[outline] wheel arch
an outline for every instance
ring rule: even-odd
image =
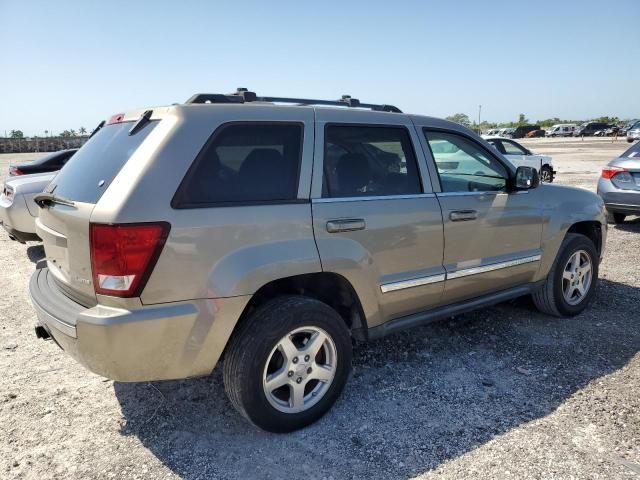
[[[242,322],[261,305],[274,298],[286,295],[298,295],[316,299],[328,305],[338,313],[356,341],[363,342],[368,339],[368,326],[360,300],[352,284],[342,275],[332,272],[316,272],[285,277],[273,280],[263,285],[254,293],[244,309],[234,329],[234,332]]]

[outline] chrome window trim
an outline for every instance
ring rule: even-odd
[[[420,277],[408,280],[393,282],[381,285],[380,288],[383,294],[394,291],[426,285],[445,281],[446,277],[445,273],[423,277]]]
[[[513,260],[483,266],[468,268],[442,274],[433,275],[406,280],[388,283],[380,285],[380,289],[383,294],[391,292],[445,281],[488,272],[535,262],[540,261],[542,255],[538,254]]]
[[[458,192],[438,192],[436,195],[439,197],[466,196],[470,196],[493,195],[512,195],[527,194],[530,192],[527,190],[520,190],[518,191],[509,192],[501,191],[490,191]]]
[[[316,198],[312,199],[312,203],[325,203],[348,202],[364,201],[383,200],[396,200],[405,199],[428,198],[435,198],[435,193],[423,193],[421,194],[391,195],[381,196],[370,196],[354,197]]]
[[[538,255],[529,256],[509,261],[501,262],[488,265],[463,269],[457,270],[453,272],[448,272],[446,276],[448,280],[489,272],[501,269],[508,268],[525,264],[540,261],[542,255],[538,254]]]

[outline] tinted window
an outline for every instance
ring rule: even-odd
[[[298,186],[298,173],[301,160],[303,127],[299,124],[283,123],[234,123],[222,127],[214,135],[199,155],[184,180],[173,203],[179,208],[184,208],[229,203],[286,201],[296,199]]]
[[[126,122],[105,126],[99,131],[80,149],[69,159],[65,166],[52,182],[47,190],[51,191],[55,186],[55,194],[68,199],[81,202],[96,203],[121,169],[159,122],[153,120],[132,136],[127,134],[134,122]]]
[[[508,173],[505,167],[495,158],[490,155],[479,145],[466,137],[456,134],[425,130],[425,134],[437,167],[443,192],[496,191],[505,190]]]
[[[506,155],[524,155],[526,152],[518,145],[514,143],[506,141],[502,142]]]
[[[626,158],[639,158],[640,160],[640,142],[638,142],[633,145],[621,155],[621,157]]]
[[[409,134],[404,127],[350,126],[331,125],[326,128],[324,168],[323,196],[337,198],[363,196],[381,196],[422,193],[416,161]]]

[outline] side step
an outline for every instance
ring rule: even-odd
[[[368,335],[370,341],[403,330],[426,324],[470,311],[489,306],[529,294],[540,287],[541,282],[516,287],[483,296],[441,307],[431,310],[417,313],[391,320],[381,325],[368,329]]]

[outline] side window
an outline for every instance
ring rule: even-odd
[[[473,141],[461,135],[451,133],[425,130],[424,132],[431,150],[438,171],[443,192],[501,191],[505,189],[508,176],[507,168],[495,158],[491,156],[479,145]]]
[[[504,141],[503,144],[505,152],[508,155],[524,155],[526,152],[518,145],[512,142]]]
[[[355,126],[347,125],[327,125],[325,132],[325,144],[323,186],[323,197],[337,198],[363,196],[383,196],[407,194],[418,194],[422,192],[415,156],[410,137],[406,129],[401,127]]]
[[[186,175],[172,204],[178,208],[190,208],[229,203],[273,202],[294,200],[297,196],[299,167],[301,161],[303,128],[301,124],[283,123],[242,123],[223,124],[205,146]]]

